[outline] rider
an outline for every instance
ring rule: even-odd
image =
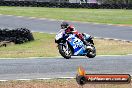
[[[71,34],[76,34],[76,36],[88,47],[86,48],[91,50],[92,48],[93,47],[89,46],[88,42],[84,39],[83,35],[76,30],[75,29],[73,25],[69,25],[69,23],[65,21],[64,20],[61,24],[61,29],[65,29],[65,33],[68,34],[73,33]]]

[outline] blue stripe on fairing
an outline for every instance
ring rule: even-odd
[[[78,52],[76,51],[80,50],[79,46],[78,48],[74,49],[74,52]]]
[[[82,49],[84,48],[81,48],[81,49],[74,53],[74,55],[83,54],[83,50]]]

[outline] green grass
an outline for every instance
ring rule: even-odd
[[[54,42],[54,36],[56,35],[52,35],[44,33],[33,33],[33,35],[35,39],[35,41],[30,42],[22,44],[12,45],[10,45],[6,47],[1,47],[0,50],[0,57],[7,58],[5,57],[14,58],[20,57],[18,58],[25,57],[49,57],[58,56],[58,54],[56,50],[57,50],[56,46]]]
[[[34,34],[33,32],[33,35],[35,39],[35,41],[29,42],[27,43],[14,45],[14,44],[7,45],[7,47],[0,47],[0,58],[15,58],[32,57],[51,57],[60,56],[60,53],[59,55],[58,50],[56,46],[58,46],[54,43],[54,39],[55,35],[53,34],[39,33],[35,32]],[[106,40],[94,39],[96,50],[97,48],[97,55],[121,55],[132,54],[132,43],[123,42],[119,41],[112,41]]]
[[[123,24],[132,25],[132,10],[128,10],[114,9],[77,9],[61,8],[52,8],[36,7],[0,7],[0,14],[7,14],[19,16],[37,17],[40,18],[50,18],[62,20],[78,21],[89,22],[105,23],[118,24]]]

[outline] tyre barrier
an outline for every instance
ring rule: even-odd
[[[92,3],[80,3],[82,4],[78,3],[59,3],[53,2],[55,3],[51,2],[44,2],[30,1],[0,1],[0,6],[18,6],[25,7],[23,6],[28,7],[52,7],[57,8],[55,7],[60,8],[87,8],[96,9],[100,8],[103,9],[132,9],[132,3],[126,4],[122,4],[124,3],[120,4],[108,4],[110,3],[106,4],[108,3],[104,4]]]
[[[31,31],[26,28],[18,28],[10,30],[11,29],[4,28],[6,29],[0,29],[0,42],[5,41],[14,42],[16,44],[21,44],[29,41],[33,41],[34,39],[34,38],[31,32],[29,32]]]

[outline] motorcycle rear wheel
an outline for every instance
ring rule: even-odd
[[[93,50],[89,52],[86,56],[90,58],[94,58],[96,55],[96,50],[94,46],[92,46],[93,48]]]

